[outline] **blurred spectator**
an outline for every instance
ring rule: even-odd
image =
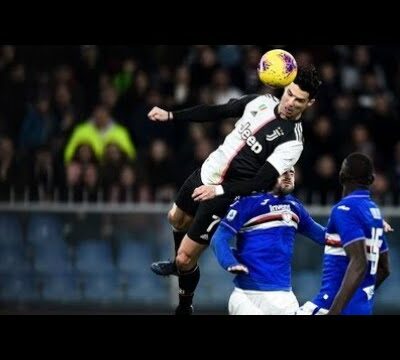
[[[100,187],[99,186],[99,179],[98,168],[92,163],[84,168],[83,173],[82,179],[83,191],[82,198],[83,196],[83,201],[88,202],[96,202],[98,199],[98,195]]]
[[[83,182],[82,178],[85,167],[77,161],[73,161],[66,165],[65,172],[65,183],[60,192],[60,199],[65,202],[75,202],[82,201],[83,197],[83,192],[82,186]]]
[[[10,68],[14,62],[15,60],[16,55],[16,51],[15,46],[9,45],[3,45],[0,49],[0,84],[2,84],[5,79],[5,77]]]
[[[108,144],[105,149],[102,165],[102,178],[104,189],[106,194],[106,198],[110,198],[110,189],[119,182],[121,170],[127,159],[125,155],[121,150],[116,144]]]
[[[340,84],[338,75],[336,67],[331,63],[323,63],[320,70],[322,83],[318,95],[318,105],[321,113],[331,113],[333,110],[333,104],[331,100],[335,98],[339,95],[340,91]]]
[[[257,93],[260,89],[262,85],[258,78],[258,74],[256,70],[258,67],[261,58],[263,54],[259,48],[255,46],[251,46],[246,49],[244,68],[244,89],[245,93]]]
[[[373,184],[372,185],[371,189],[372,195],[375,201],[379,204],[383,206],[384,205],[392,205],[392,203],[389,198],[389,193],[388,193],[390,186],[389,180],[388,179],[384,173],[377,171],[375,174],[375,179]]]
[[[93,147],[89,144],[81,143],[77,148],[72,160],[77,163],[83,166],[85,166],[91,163],[97,163],[98,161]]]
[[[12,197],[11,192],[15,192],[16,187],[17,187],[21,180],[18,171],[18,166],[16,162],[14,146],[11,139],[7,137],[1,137],[0,140],[0,201],[10,201]]]
[[[349,91],[356,90],[362,90],[362,76],[367,73],[374,74],[377,78],[377,82],[381,88],[385,88],[386,82],[384,73],[382,69],[379,64],[373,63],[370,48],[366,46],[356,46],[353,51],[353,55],[351,61],[347,64],[342,67],[341,76],[341,80],[344,89]]]
[[[397,141],[397,142],[394,148],[394,152],[393,157],[394,161],[390,171],[391,173],[391,179],[393,184],[394,190],[393,196],[395,205],[399,205],[400,201],[400,141]]]
[[[226,103],[230,100],[234,98],[238,98],[242,96],[242,92],[238,89],[231,85],[231,80],[228,71],[223,69],[218,69],[220,70],[216,70],[213,76],[212,82],[213,104],[220,105]]]
[[[56,121],[54,116],[50,108],[50,98],[46,95],[40,95],[33,106],[28,111],[23,121],[19,142],[20,148],[26,151],[34,150],[40,146],[47,144],[50,140],[55,131]]]
[[[87,122],[76,127],[69,141],[65,150],[64,159],[67,164],[71,161],[79,145],[88,143],[93,150],[98,160],[101,161],[107,144],[114,143],[132,160],[136,158],[136,151],[127,131],[124,127],[116,123],[111,117],[108,109],[103,105],[97,105],[93,113],[93,118]]]
[[[18,143],[18,139],[21,129],[21,125],[28,107],[27,104],[29,96],[29,90],[26,79],[25,67],[22,63],[12,65],[8,74],[5,74],[5,78],[1,85],[0,92],[0,112],[5,121],[5,133],[9,135],[14,143]]]
[[[310,189],[311,197],[311,202],[319,203],[322,205],[329,205],[333,203],[339,199],[340,195],[340,186],[337,180],[337,171],[336,164],[334,158],[330,155],[324,155],[319,157],[316,161],[314,169],[313,183]]]
[[[392,158],[393,149],[395,144],[399,137],[400,131],[400,124],[398,115],[395,110],[394,105],[389,95],[385,94],[375,96],[373,111],[368,117],[365,122],[370,130],[374,142],[376,147],[382,155],[382,167],[390,159]]]
[[[120,174],[118,183],[113,184],[110,193],[110,201],[113,202],[129,203],[136,202],[149,202],[151,199],[151,195],[150,190],[147,185],[140,185],[135,168],[129,164],[125,164],[122,168]]]
[[[191,73],[192,83],[195,90],[208,85],[211,83],[212,77],[215,71],[219,66],[216,55],[215,51],[211,46],[198,46],[198,50],[196,58],[194,58],[190,69]]]
[[[194,103],[193,94],[191,88],[191,79],[189,69],[187,66],[181,66],[176,70],[175,79],[174,96],[175,104],[180,107],[184,108],[189,106],[190,104]]]
[[[53,155],[50,148],[44,146],[36,150],[32,166],[30,177],[30,186],[29,188],[30,200],[39,201],[49,201],[53,199],[55,188],[56,182],[56,178],[57,174],[55,172],[56,167],[54,166],[53,159]]]
[[[111,113],[109,114],[118,115],[118,113],[116,110],[116,106],[118,101],[119,95],[117,91],[114,87],[110,86],[107,86],[102,89],[100,93],[100,104],[104,105],[108,110]]]
[[[120,72],[116,74],[114,78],[113,83],[116,89],[120,95],[125,93],[131,86],[132,85],[135,72],[137,69],[137,63],[135,59],[129,58],[123,61],[122,67]]]
[[[77,112],[81,110],[83,105],[84,100],[83,95],[83,90],[81,84],[76,80],[74,69],[69,65],[64,64],[56,68],[53,78],[54,83],[54,87],[57,91],[57,89],[62,86],[66,87],[69,93],[69,99],[63,99],[68,101],[69,103],[68,105],[72,107],[73,106]],[[62,94],[64,97],[68,97],[68,95]]]
[[[92,109],[96,103],[99,91],[99,80],[101,72],[103,66],[100,59],[99,48],[95,45],[81,45],[81,56],[80,61],[78,65],[77,72],[77,77],[79,82],[82,86],[85,94],[85,104],[84,113],[85,115],[89,113],[90,109]]]
[[[370,134],[366,126],[362,124],[357,124],[353,129],[351,133],[351,143],[347,150],[343,155],[344,158],[345,153],[358,152],[364,153],[373,159],[375,159],[376,149],[374,144],[371,139]]]
[[[222,45],[218,47],[218,49],[217,54],[219,63],[225,68],[233,68],[239,66],[239,65],[241,61],[241,50],[239,46],[237,45]]]
[[[149,185],[152,197],[155,201],[168,202],[172,201],[176,191],[176,184],[177,172],[178,170],[172,157],[171,150],[164,140],[158,139],[151,143],[148,156],[145,163],[145,167],[146,181]]]

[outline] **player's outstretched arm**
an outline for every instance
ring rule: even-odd
[[[385,233],[394,232],[394,230],[391,225],[384,220],[383,221],[383,229]]]
[[[169,111],[167,111],[158,107],[153,107],[151,111],[148,114],[148,118],[152,121],[158,121],[163,122],[171,120],[173,120],[173,113]]]
[[[228,103],[220,105],[200,105],[190,108],[177,111],[167,111],[158,107],[154,107],[148,114],[149,119],[153,121],[185,121],[200,122],[215,121],[233,117],[236,118],[242,116],[246,106],[249,102],[255,99],[259,95],[247,95],[249,96],[244,96],[239,99],[231,99]]]
[[[350,243],[343,248],[350,260],[344,277],[340,288],[327,315],[339,315],[352,297],[364,278],[368,266],[367,253],[366,254],[365,240],[361,240]]]
[[[301,211],[300,216],[300,221],[298,229],[299,233],[307,237],[317,244],[322,246],[326,245],[325,236],[326,228],[321,225],[314,220],[310,215],[303,205],[301,205],[300,210]]]

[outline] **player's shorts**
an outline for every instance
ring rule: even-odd
[[[213,199],[201,202],[195,202],[192,198],[192,194],[195,189],[203,184],[201,180],[200,169],[197,169],[185,182],[178,193],[175,203],[181,210],[194,217],[194,219],[187,233],[190,238],[194,241],[204,245],[209,245],[211,239],[220,221],[226,214],[231,204],[233,203],[235,196],[230,196],[224,195],[218,196]]]
[[[190,238],[196,242],[205,245],[209,245],[210,241],[218,226],[222,218],[226,216],[230,205],[232,204],[235,198],[234,196],[221,195],[209,200],[200,203],[193,221],[187,233]]]
[[[372,295],[370,299],[366,291],[366,290],[370,290],[370,287],[366,287],[365,289],[358,289],[349,302],[345,307],[341,313],[343,315],[372,315],[373,304]],[[316,296],[313,300],[308,302],[301,306],[297,314],[298,315],[322,315],[327,313],[332,303],[336,293],[330,294],[323,292]]]
[[[246,290],[235,288],[230,297],[228,306],[230,315],[294,315],[299,308],[299,304],[296,297],[292,291],[260,291]]]
[[[192,196],[193,191],[198,187],[203,185],[201,178],[201,169],[199,168],[192,173],[186,180],[178,192],[176,197],[175,204],[182,210],[189,215],[194,217],[198,208],[200,203],[193,201]]]

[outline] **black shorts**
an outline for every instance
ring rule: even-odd
[[[216,198],[202,202],[195,202],[192,198],[192,194],[195,188],[203,185],[200,174],[200,169],[198,169],[187,179],[179,191],[175,203],[182,210],[195,218],[187,233],[192,240],[201,244],[208,245],[220,221],[226,214],[230,205],[234,200],[236,196],[225,196],[227,195],[217,196]]]
[[[175,203],[178,207],[186,213],[194,217],[197,211],[200,202],[195,202],[192,198],[192,194],[195,189],[203,184],[201,180],[200,169],[196,169],[187,179],[180,189],[178,193],[176,198]]]

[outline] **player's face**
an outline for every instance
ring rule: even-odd
[[[278,109],[281,118],[286,119],[292,119],[297,120],[303,112],[315,102],[315,100],[309,98],[308,92],[301,90],[299,86],[294,83],[292,83],[286,87],[282,96]]]
[[[295,183],[295,173],[293,170],[289,170],[291,171],[288,171],[283,174],[278,178],[277,183],[274,189],[274,193],[278,195],[285,195],[289,194],[294,191]]]

